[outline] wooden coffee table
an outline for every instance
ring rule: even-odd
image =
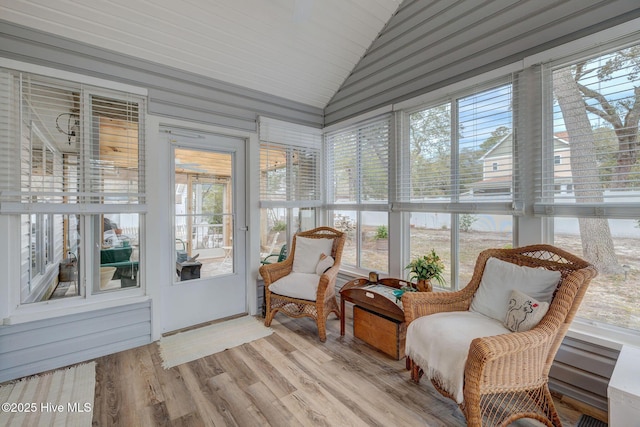
[[[406,335],[406,324],[404,320],[404,314],[401,304],[395,302],[395,296],[391,293],[395,290],[410,284],[403,280],[391,278],[380,279],[373,283],[364,278],[358,278],[346,283],[340,291],[342,317],[341,315],[340,334],[345,335],[345,302],[348,301],[354,304],[353,317],[354,336],[366,342],[381,351],[398,360],[404,357],[404,347]]]

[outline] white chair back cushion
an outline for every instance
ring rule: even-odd
[[[510,296],[513,290],[517,290],[541,302],[551,302],[554,292],[561,278],[560,272],[537,268],[521,266],[494,258],[488,258],[479,287],[475,294],[470,307],[470,311],[474,311],[503,322],[507,313]]]
[[[320,255],[323,253],[331,256],[334,239],[318,238],[308,238],[296,236],[296,240],[294,258],[292,268],[292,272],[303,273],[314,273],[315,275],[317,265],[320,260]]]
[[[499,321],[476,312],[464,311],[440,313],[424,316],[412,321],[407,330],[405,350],[405,354],[421,367],[429,379],[434,379],[461,404],[464,399],[463,394],[464,368],[466,363],[471,342],[474,338],[511,333],[508,329]]]
[[[303,299],[312,301],[316,301],[317,290],[320,277],[314,273],[297,273],[293,272],[275,281],[269,286],[269,290],[274,293],[285,296],[298,299]]]

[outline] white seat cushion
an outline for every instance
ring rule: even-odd
[[[274,293],[285,296],[298,299],[303,299],[312,301],[316,301],[317,290],[320,278],[315,272],[311,273],[299,273],[293,272],[288,275],[281,278],[274,282],[269,286],[269,290]]]
[[[463,311],[439,313],[421,317],[411,322],[407,330],[405,353],[409,357],[421,367],[429,379],[436,379],[439,384],[453,396],[458,404],[462,403],[464,399],[463,394],[464,369],[467,359],[471,341],[476,338],[503,334],[511,332],[499,321],[476,312]]]

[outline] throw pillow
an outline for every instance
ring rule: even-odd
[[[317,275],[321,275],[334,265],[334,260],[332,257],[323,253],[320,255],[320,259],[316,267],[316,271],[315,271]]]
[[[488,258],[480,285],[474,296],[469,311],[475,311],[502,322],[505,318],[512,289],[518,290],[541,302],[550,302],[557,285],[561,278],[560,272],[537,268],[521,266],[494,258]]]
[[[319,238],[307,238],[297,236],[293,263],[292,268],[293,272],[302,273],[310,273],[315,274],[319,258],[321,253],[330,254],[331,252],[334,240],[333,239]]]
[[[536,326],[548,311],[549,307],[549,303],[545,302],[540,302],[517,290],[513,290],[509,302],[506,316],[504,320],[504,325],[509,329],[515,332],[519,332],[526,331]]]

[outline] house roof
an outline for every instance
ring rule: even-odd
[[[509,132],[497,142],[483,155],[478,159],[482,161],[495,157],[499,157],[504,154],[494,154],[499,152],[499,148],[505,144],[509,144],[509,148],[512,144],[512,134],[513,133]],[[559,132],[554,134],[554,141],[557,147],[557,143],[567,146],[569,145],[568,134],[565,130],[564,132]]]
[[[361,0],[355,1],[333,0],[240,0],[124,1],[84,0],[80,2],[50,1],[1,2],[0,15],[4,20],[127,55],[198,74],[225,82],[321,108],[325,107],[395,11],[402,0]]]

